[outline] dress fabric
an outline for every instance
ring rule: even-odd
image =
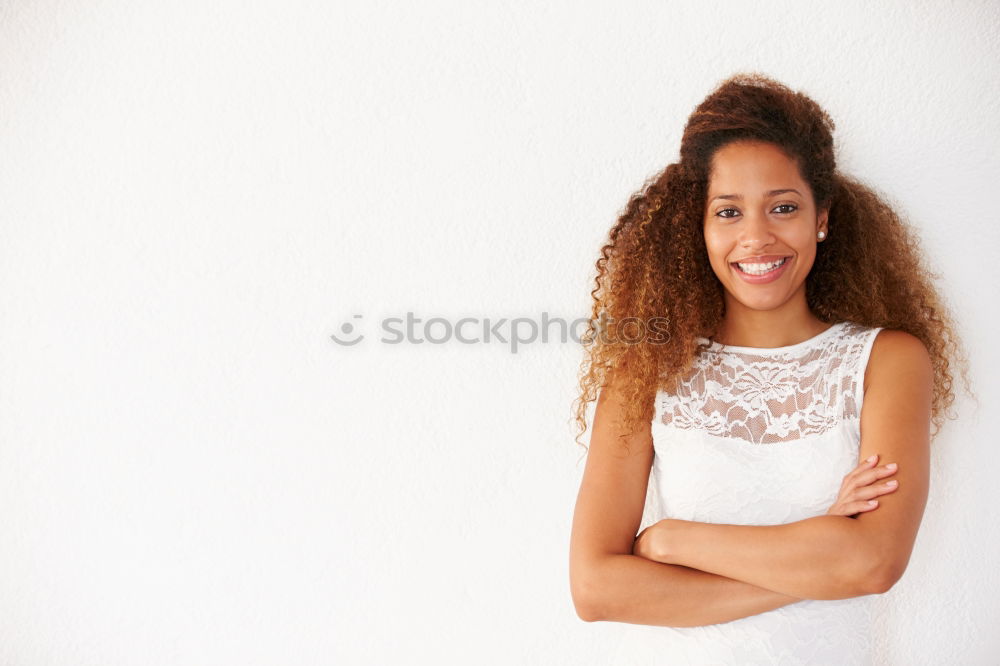
[[[640,530],[664,518],[728,524],[763,525],[782,524],[824,514],[837,498],[843,477],[859,463],[860,424],[864,373],[878,329],[843,320],[803,343],[777,348],[730,347],[699,337],[711,346],[700,354],[684,382],[674,392],[658,391],[652,425],[654,456]],[[715,625],[679,628],[624,624],[614,660],[615,664],[714,665],[869,665],[873,661],[872,604],[876,594],[840,600],[804,600],[755,615]]]

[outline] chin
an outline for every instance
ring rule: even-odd
[[[790,295],[785,293],[762,296],[755,298],[747,294],[746,291],[741,289],[739,293],[729,292],[729,298],[739,303],[743,306],[749,309],[762,311],[771,310],[781,307],[788,302]]]

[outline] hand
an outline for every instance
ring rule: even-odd
[[[634,541],[632,553],[643,558],[668,564],[671,525],[677,522],[672,519],[663,519],[649,526],[640,532]]]
[[[863,461],[853,470],[844,477],[838,498],[825,514],[830,515],[841,515],[854,518],[862,512],[871,511],[877,508],[878,504],[868,504],[870,500],[880,495],[895,491],[898,486],[897,481],[881,482],[880,480],[897,472],[895,463],[878,467],[874,466],[878,458],[877,454],[868,459]]]

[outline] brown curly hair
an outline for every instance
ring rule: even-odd
[[[759,73],[739,73],[723,81],[693,112],[684,127],[679,162],[668,165],[633,194],[611,230],[597,260],[591,319],[582,339],[586,353],[579,373],[580,395],[574,402],[578,444],[587,427],[586,406],[613,377],[625,403],[622,439],[652,418],[655,391],[673,389],[691,367],[696,356],[707,347],[695,338],[713,338],[724,315],[724,288],[709,263],[702,227],[712,157],[717,150],[735,140],[753,140],[774,143],[796,160],[819,208],[829,209],[828,237],[818,245],[815,261],[806,279],[807,305],[815,316],[828,324],[846,320],[869,326],[903,330],[919,338],[927,347],[935,372],[932,418],[935,438],[954,400],[952,366],[959,362],[969,396],[968,362],[950,316],[932,281],[941,277],[927,270],[916,236],[901,219],[896,205],[874,188],[836,170],[832,119],[815,101]],[[655,336],[629,334],[629,323],[665,321]]]

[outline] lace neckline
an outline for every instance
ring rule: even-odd
[[[725,353],[726,352],[762,355],[781,354],[795,352],[810,347],[834,334],[838,330],[846,325],[847,321],[842,321],[832,325],[825,330],[802,342],[779,347],[753,347],[729,345],[725,345],[700,336],[698,341],[709,342],[708,351]]]

